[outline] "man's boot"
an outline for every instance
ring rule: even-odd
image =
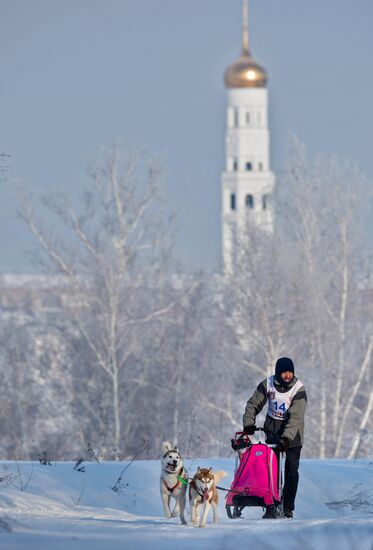
[[[293,518],[293,511],[291,509],[284,507],[284,516],[287,518]]]
[[[276,519],[276,510],[274,505],[268,505],[267,507],[266,505],[266,510],[263,516],[261,517],[264,519]]]

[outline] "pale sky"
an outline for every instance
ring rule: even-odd
[[[226,91],[223,84],[223,71],[241,52],[241,0],[0,0],[0,151],[11,154],[8,182],[0,184],[0,223],[1,239],[0,272],[32,271],[27,251],[33,247],[26,229],[16,217],[12,180],[21,180],[27,188],[37,193],[53,189],[61,189],[77,193],[85,179],[85,168],[100,146],[120,142],[129,149],[144,148],[151,153],[162,153],[166,160],[165,189],[170,208],[179,212],[177,251],[190,265],[214,268],[220,261],[221,237],[220,214],[220,174],[224,167],[224,144]],[[250,0],[250,36],[252,55],[267,69],[270,100],[271,161],[274,172],[281,170],[289,130],[295,131],[313,153],[324,152],[357,162],[372,181],[373,81],[372,61],[373,43],[373,0]]]

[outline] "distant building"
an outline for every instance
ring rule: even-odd
[[[71,289],[65,277],[56,275],[51,276],[36,274],[6,274],[4,273],[0,275],[0,314],[23,311],[30,314],[41,313],[55,313],[60,311],[62,307],[73,309],[77,307],[77,297]]]
[[[272,199],[275,177],[270,168],[268,114],[267,72],[251,56],[249,45],[248,16],[248,0],[243,0],[242,52],[239,58],[226,69],[224,79],[228,91],[225,170],[222,175],[222,242],[224,267],[226,274],[234,269],[235,243],[238,235],[245,225],[248,215],[255,224],[268,231],[273,231],[273,208]]]

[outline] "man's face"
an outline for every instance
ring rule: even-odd
[[[291,371],[285,371],[280,374],[281,378],[284,382],[289,383],[292,379],[294,375]]]

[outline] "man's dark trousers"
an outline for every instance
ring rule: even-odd
[[[283,502],[284,508],[294,511],[294,504],[297,491],[299,476],[298,472],[300,456],[302,447],[297,445],[296,447],[289,448],[286,452],[285,469],[285,481],[283,489]]]

